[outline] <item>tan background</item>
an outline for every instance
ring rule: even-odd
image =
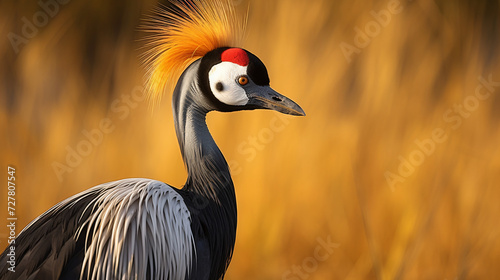
[[[236,249],[226,279],[494,279],[500,277],[500,226],[498,222],[500,211],[500,132],[499,128],[500,86],[476,89],[482,84],[477,77],[500,82],[499,31],[499,1],[420,1],[234,0],[238,9],[250,8],[247,39],[244,47],[259,56],[267,65],[274,88],[298,102],[307,113],[307,117],[282,116],[268,111],[209,114],[208,123],[216,141],[232,166],[239,207],[239,221]],[[43,23],[43,15],[38,20],[39,26],[16,53],[8,35],[23,35],[24,17],[29,21],[43,9],[34,1],[3,1],[0,5],[0,107],[1,185],[6,186],[7,163],[17,167],[16,212],[19,230],[58,201],[100,183],[128,177],[154,178],[176,186],[182,186],[186,176],[174,133],[169,96],[152,112],[141,96],[143,70],[139,66],[140,20],[156,1],[134,1],[70,0]],[[86,146],[84,130],[90,132],[102,129],[103,137]],[[6,221],[6,187],[1,188],[0,221]],[[67,162],[68,150],[79,148],[85,155]],[[0,224],[0,247],[6,247],[6,228]],[[58,177],[53,166],[56,162],[69,168]],[[346,57],[340,45],[356,47],[357,51]],[[337,246],[331,250],[322,249],[321,240],[334,242]],[[392,185],[386,179],[387,172],[400,176]],[[371,33],[364,39],[355,28]],[[383,25],[376,23],[373,11],[378,14]]]

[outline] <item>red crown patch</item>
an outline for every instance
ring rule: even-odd
[[[224,63],[224,61],[231,62],[237,64],[241,66],[247,66],[249,63],[249,58],[247,53],[243,49],[237,48],[231,48],[224,51],[221,56],[221,59]]]

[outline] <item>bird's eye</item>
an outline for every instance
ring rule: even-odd
[[[240,76],[238,79],[238,83],[243,86],[247,84],[248,84],[249,80],[247,76]]]

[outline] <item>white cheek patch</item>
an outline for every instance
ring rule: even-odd
[[[209,81],[212,92],[217,99],[223,103],[230,105],[242,106],[247,104],[249,100],[244,90],[237,82],[238,76],[247,75],[247,66],[242,66],[229,62],[222,62],[212,67],[209,73]]]

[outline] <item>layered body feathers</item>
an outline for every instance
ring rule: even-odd
[[[97,186],[67,199],[59,203],[30,223],[16,238],[16,273],[1,269],[0,279],[80,279],[156,279],[185,279],[193,265],[194,241],[190,226],[190,214],[180,194],[173,188],[159,181],[144,179],[126,179]],[[6,253],[1,256],[2,264],[6,263]]]

